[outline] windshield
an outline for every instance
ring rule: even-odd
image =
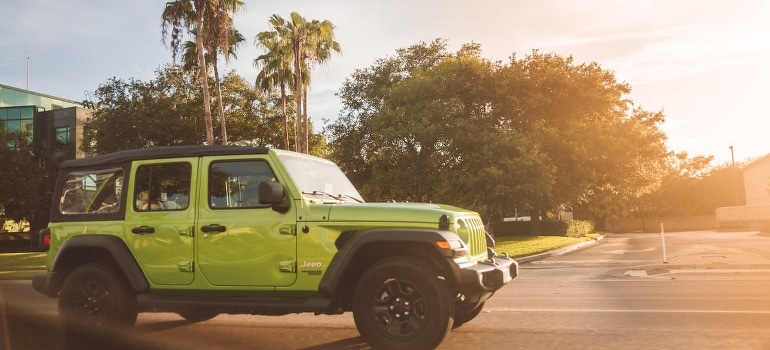
[[[330,197],[337,200],[363,202],[362,197],[337,165],[329,161],[315,159],[284,154],[279,156],[293,181],[304,196],[313,198],[326,197]]]

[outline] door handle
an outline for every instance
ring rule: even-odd
[[[154,227],[146,226],[138,226],[140,227],[135,227],[131,229],[132,233],[137,234],[144,235],[148,234],[152,234],[156,231],[154,231]]]
[[[222,226],[217,224],[212,224],[210,225],[201,227],[201,231],[205,233],[214,233],[225,232],[226,230],[226,226]]]

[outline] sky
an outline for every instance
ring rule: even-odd
[[[514,54],[520,58],[534,50],[573,57],[575,64],[595,62],[632,88],[629,98],[635,105],[649,111],[662,111],[667,119],[660,127],[668,136],[667,145],[671,151],[714,157],[713,165],[747,162],[770,153],[770,115],[766,101],[770,95],[770,0],[699,1],[681,0],[444,0],[440,1],[418,0],[245,0],[245,10],[234,17],[234,25],[248,41],[236,51],[237,57],[223,71],[233,70],[253,82],[257,74],[253,60],[264,51],[254,46],[254,36],[269,29],[268,18],[275,13],[287,19],[293,10],[308,19],[329,20],[335,25],[335,37],[342,47],[342,55],[333,56],[326,65],[314,71],[309,102],[309,114],[316,124],[337,118],[342,104],[335,94],[354,70],[370,67],[379,59],[394,56],[397,49],[440,38],[445,39],[451,52],[470,42],[481,44],[483,58],[506,62]],[[102,0],[1,0],[0,13],[0,83],[80,102],[111,78],[152,80],[158,68],[171,61],[171,52],[162,42],[160,16],[167,0],[106,1]]]

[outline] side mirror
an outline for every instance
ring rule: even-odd
[[[273,210],[283,213],[289,210],[289,205],[283,204],[284,192],[282,185],[278,182],[274,181],[261,181],[258,186],[259,191],[258,198],[260,204],[267,204],[272,206]]]

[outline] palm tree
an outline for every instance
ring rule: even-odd
[[[217,99],[222,141],[222,144],[228,144],[225,118],[222,98],[221,85],[219,73],[217,56],[212,57],[209,53],[215,51],[207,49],[205,55],[205,60],[208,66],[213,66],[214,75],[216,84]],[[201,68],[198,64],[197,46],[195,42],[187,41],[183,47],[183,70],[196,72]],[[231,28],[230,40],[231,44],[228,51],[230,56],[237,58],[235,51],[238,45],[245,42],[245,38],[237,29]],[[206,74],[210,69],[206,67]]]
[[[169,29],[171,29],[171,40],[170,44],[174,62],[181,47],[181,42],[184,31],[193,33],[196,38],[196,49],[200,76],[203,90],[204,114],[207,144],[213,145],[214,141],[208,81],[208,74],[206,60],[206,52],[214,52],[213,58],[215,63],[215,58],[219,52],[223,53],[227,61],[230,50],[232,19],[228,14],[235,11],[244,3],[239,0],[175,0],[167,3],[162,14],[162,32],[164,43]],[[225,139],[222,141],[226,141],[226,134],[223,134]],[[221,93],[220,96],[220,109],[221,107]],[[223,127],[223,133],[227,131]],[[223,124],[225,119],[221,118]]]
[[[218,59],[220,52],[224,57],[227,64],[230,57],[237,58],[234,52],[238,45],[245,42],[245,38],[232,26],[232,18],[228,13],[235,13],[244,7],[243,1],[239,0],[220,0],[215,12],[209,12],[209,16],[206,20],[210,23],[216,23],[208,29],[211,31],[207,34],[206,46],[207,52],[215,52],[211,59],[213,67],[216,83],[217,93],[218,109],[220,121],[222,144],[228,145],[226,124],[218,66]]]
[[[334,39],[334,25],[329,21],[308,21],[296,12],[292,12],[289,22],[277,15],[271,16],[269,22],[273,29],[270,31],[259,33],[255,39],[255,44],[266,49],[267,53],[259,56],[254,62],[255,66],[262,67],[257,79],[257,86],[266,91],[278,85],[281,89],[284,117],[284,143],[288,149],[288,118],[285,107],[286,94],[285,89],[287,85],[293,90],[296,109],[295,126],[295,150],[304,153],[308,153],[309,132],[307,111],[307,89],[310,83],[309,69],[316,63],[322,64],[328,60],[332,51],[341,52],[340,45]],[[289,79],[289,72],[293,75],[293,79]]]
[[[288,117],[286,104],[287,100],[287,87],[292,90],[294,89],[294,83],[292,79],[293,73],[290,67],[292,58],[290,47],[282,39],[279,34],[278,29],[284,27],[284,21],[280,16],[274,15],[270,18],[270,22],[276,30],[261,32],[255,37],[255,45],[265,48],[267,52],[257,57],[254,61],[254,65],[260,69],[255,82],[256,87],[263,91],[270,91],[276,86],[280,88],[284,133],[284,149],[290,149],[288,125]],[[295,141],[297,129],[295,124]]]
[[[309,128],[307,110],[307,89],[310,85],[310,76],[309,71],[314,64],[324,65],[330,59],[332,50],[340,54],[341,50],[340,44],[334,40],[334,25],[328,20],[320,22],[314,19],[311,23],[313,35],[308,38],[308,45],[304,46],[303,58],[306,62],[305,73],[307,77],[303,89],[303,116],[302,120],[304,136],[304,145],[305,153],[309,152]]]
[[[328,21],[321,22],[316,20],[308,21],[296,12],[291,12],[290,21],[285,21],[280,16],[272,15],[270,22],[274,29],[276,45],[283,49],[287,46],[291,48],[291,57],[294,79],[294,97],[296,108],[296,147],[298,151],[304,153],[308,153],[308,127],[306,107],[306,89],[310,82],[308,62],[325,62],[329,57],[332,50],[340,52],[340,46],[334,39],[334,25]],[[280,57],[287,57],[289,52],[281,52]],[[270,50],[274,50],[275,48],[265,46]]]

